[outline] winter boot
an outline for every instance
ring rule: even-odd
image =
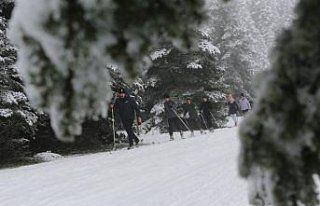
[[[182,131],[180,131],[180,135],[183,140],[184,138],[184,136]]]
[[[133,142],[129,142],[129,147],[127,149],[129,150],[133,148]]]
[[[173,141],[174,139],[173,135],[170,135],[170,141]]]
[[[140,141],[137,137],[134,141],[135,141],[135,145],[138,145]]]

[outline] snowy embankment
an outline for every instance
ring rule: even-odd
[[[247,195],[247,183],[238,177],[237,170],[237,160],[239,145],[237,134],[237,128],[220,129],[212,133],[201,135],[197,133],[196,137],[168,142],[168,134],[144,136],[144,142],[153,142],[157,143],[144,146],[131,150],[121,150],[110,153],[108,152],[60,159],[55,161],[17,168],[0,170],[0,205],[29,206],[62,206],[101,206],[214,206],[248,206]]]

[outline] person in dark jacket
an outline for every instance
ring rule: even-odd
[[[136,101],[125,92],[124,88],[120,88],[117,92],[117,98],[113,106],[115,111],[119,116],[124,127],[128,135],[129,145],[128,149],[130,149],[133,145],[133,140],[137,146],[138,142],[139,144],[139,140],[137,137],[134,133],[132,127],[135,117],[136,115],[137,117],[138,124],[142,124],[142,119],[140,113],[140,111],[136,102]]]
[[[179,119],[176,112],[177,106],[171,99],[169,95],[167,94],[164,95],[165,100],[164,104],[165,114],[166,117],[168,122],[169,130],[170,140],[174,140],[173,134],[174,128],[175,127],[180,131],[180,135],[182,139],[183,138],[183,134],[182,129],[179,123],[180,120]]]
[[[188,97],[186,103],[182,105],[182,107],[184,111],[184,117],[186,120],[190,128],[191,132],[191,136],[194,136],[194,130],[199,129],[201,132],[202,134],[202,130],[199,122],[198,113],[196,109],[196,105],[192,102],[192,98],[190,97]]]
[[[233,120],[235,124],[236,127],[238,125],[238,121],[237,114],[239,110],[239,107],[235,100],[235,99],[232,94],[228,95],[228,104],[229,110],[228,114]]]
[[[200,114],[203,121],[205,125],[206,129],[207,129],[212,132],[214,131],[212,121],[212,116],[211,112],[212,108],[212,103],[208,100],[208,96],[204,95],[202,99],[202,101],[199,107],[200,111]]]

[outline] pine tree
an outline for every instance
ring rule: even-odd
[[[17,0],[16,6],[10,31],[11,37],[19,47],[19,64],[26,82],[27,91],[31,101],[38,107],[42,108],[50,114],[53,128],[58,138],[65,141],[73,141],[75,135],[81,134],[81,124],[87,116],[96,117],[107,114],[106,102],[111,98],[110,89],[105,85],[110,79],[105,69],[105,65],[112,64],[121,65],[130,76],[135,76],[143,56],[148,52],[162,35],[173,41],[179,41],[183,47],[189,46],[191,41],[189,33],[203,19],[204,15],[202,8],[203,0],[180,0],[176,1],[160,0],[156,2],[141,0],[105,0],[99,1],[65,0],[44,1],[34,0]]]
[[[261,0],[257,0],[255,1],[249,1],[248,4],[251,16],[255,26],[259,31],[263,38],[262,40],[266,47],[269,52],[274,45],[276,36],[278,36],[283,29],[288,27],[292,21],[293,17],[293,8],[296,4],[296,0],[271,0],[267,1]]]
[[[28,143],[30,139],[34,137],[35,131],[35,124],[37,121],[37,116],[31,107],[27,98],[24,92],[22,81],[18,74],[15,64],[17,57],[17,52],[15,47],[11,44],[6,36],[7,24],[7,19],[0,17],[0,158],[0,162],[8,161],[10,159],[20,157],[24,155],[28,152]]]
[[[213,41],[219,48],[221,52],[219,64],[218,66],[226,70],[224,77],[226,84],[229,85],[229,92],[234,94],[245,93],[253,95],[252,82],[254,71],[262,70],[267,58],[264,53],[260,51],[265,51],[264,45],[258,44],[260,37],[253,25],[252,20],[249,15],[246,6],[243,1],[224,4],[218,1],[212,1],[210,8],[210,18],[209,25],[211,25],[212,31]]]
[[[253,1],[247,0],[230,1],[228,4],[224,4],[220,1],[216,0],[211,0],[208,4],[210,18],[208,23],[212,31],[214,42],[219,48],[221,52],[221,67],[226,69],[225,78],[229,88],[230,92],[238,94],[243,92],[254,96],[254,92],[253,77],[258,73],[271,67],[268,60],[268,55],[270,50],[274,44],[275,36],[280,32],[282,27],[288,25],[292,19],[292,8],[296,0],[272,0],[268,1],[260,0]]]
[[[297,7],[297,18],[289,29],[283,32],[277,42],[277,46],[273,52],[272,70],[265,72],[260,94],[255,108],[242,124],[240,132],[241,138],[240,174],[249,179],[254,184],[260,181],[264,182],[265,191],[268,197],[271,197],[271,204],[275,206],[287,206],[302,205],[315,206],[319,204],[315,180],[315,175],[319,175],[320,155],[320,142],[319,138],[320,112],[319,104],[320,78],[320,46],[320,2],[316,0],[301,0]],[[261,173],[265,175],[261,181]]]
[[[161,104],[164,94],[169,93],[173,98],[177,98],[178,103],[182,104],[185,98],[191,96],[194,103],[199,104],[204,94],[208,95],[211,101],[214,103],[213,114],[217,120],[216,126],[220,126],[224,118],[223,108],[224,96],[223,92],[225,88],[223,76],[224,71],[216,66],[217,57],[219,54],[219,49],[213,45],[209,35],[197,31],[198,40],[196,46],[191,51],[185,52],[179,50],[169,43],[162,43],[163,47],[156,50],[150,55],[153,62],[152,67],[146,72],[146,89],[144,97],[148,110],[154,113],[157,125],[163,121],[159,116],[162,113]]]

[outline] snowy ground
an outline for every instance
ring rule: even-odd
[[[248,206],[247,195],[247,183],[238,177],[237,170],[237,160],[239,145],[237,134],[237,128],[226,128],[202,135],[196,133],[196,137],[181,140],[176,133],[176,141],[169,142],[168,134],[158,135],[151,135],[144,137],[144,142],[149,143],[154,142],[155,144],[146,145],[132,150],[121,150],[111,153],[107,152],[59,159],[55,161],[17,168],[0,170],[0,205],[7,206],[108,206],[242,206]]]

